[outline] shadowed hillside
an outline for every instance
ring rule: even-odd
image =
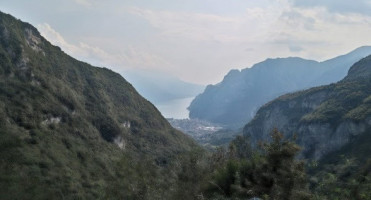
[[[252,121],[245,126],[244,133],[255,145],[260,140],[268,140],[270,131],[274,128],[281,130],[287,135],[297,134],[299,144],[304,147],[303,151],[303,155],[308,158],[320,159],[324,155],[336,150],[347,144],[359,135],[367,132],[369,134],[366,130],[371,126],[371,59],[371,55],[354,64],[350,69],[348,75],[342,80],[337,83],[325,86],[317,87],[294,93],[284,95],[272,101],[261,107]]]
[[[287,93],[322,85],[333,83],[340,80],[345,77],[350,66],[371,53],[371,47],[365,46],[357,49],[345,55],[321,62],[292,57],[286,58],[268,59],[253,66],[242,70],[232,70],[224,77],[223,81],[215,85],[209,85],[202,94],[198,95],[193,101],[189,107],[190,113],[190,118],[195,118],[221,124],[223,124],[228,127],[240,128],[252,119],[259,107],[279,96]]]

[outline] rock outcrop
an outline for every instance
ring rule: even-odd
[[[284,95],[268,103],[260,108],[253,120],[244,127],[244,135],[250,138],[252,144],[256,145],[259,141],[270,140],[270,132],[275,128],[284,133],[286,137],[297,136],[297,141],[303,148],[302,156],[308,158],[319,159],[324,155],[340,148],[371,127],[371,56],[368,56],[355,64],[351,67],[348,74],[343,80],[336,83],[325,86],[317,87],[294,93]]]
[[[283,94],[296,91],[337,82],[346,76],[349,69],[354,63],[370,54],[371,54],[371,47],[364,46],[357,49],[345,55],[334,58],[326,61],[320,62],[298,58],[286,58],[268,59],[249,68],[241,70],[232,70],[225,76],[223,81],[215,85],[209,85],[202,94],[199,95],[194,99],[189,107],[191,119],[199,119],[221,124],[225,126],[239,128],[249,122],[254,116],[259,107]]]

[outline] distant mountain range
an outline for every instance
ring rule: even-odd
[[[294,93],[284,95],[268,103],[259,109],[255,117],[244,128],[244,135],[248,137],[250,142],[255,145],[260,141],[265,141],[270,140],[270,133],[275,128],[283,132],[285,137],[296,135],[298,144],[303,147],[303,156],[309,158],[317,160],[330,153],[340,149],[361,137],[369,139],[371,137],[365,135],[370,135],[371,125],[371,55],[356,63],[351,67],[347,76],[342,80],[336,83],[324,86],[316,87],[306,90]],[[370,145],[366,146],[362,148],[369,148],[366,152],[371,150]]]
[[[171,75],[164,73],[154,71],[136,70],[129,70],[121,73],[136,89],[141,95],[151,102],[155,104],[161,104],[161,103],[177,99],[187,98],[190,97],[194,97],[202,92],[205,88],[205,86],[195,84],[186,82],[179,79]]]
[[[234,117],[245,116],[237,113],[248,112],[246,116],[250,116],[257,108],[243,104],[247,100],[257,106],[264,101],[286,91],[334,81],[349,69],[348,75],[339,82],[284,95],[266,104],[258,110],[253,120],[244,127],[242,136],[238,136],[227,149],[217,148],[214,153],[205,151],[189,137],[171,127],[169,123],[151,103],[140,95],[135,88],[119,74],[105,68],[98,68],[77,60],[64,53],[60,48],[52,45],[31,25],[0,12],[0,200],[27,199],[180,199],[313,199],[370,199],[371,177],[370,143],[371,139],[371,56],[362,59],[351,67],[344,66],[369,51],[370,47],[364,47],[344,56],[320,63],[298,58],[270,59],[242,71],[231,71],[220,84],[208,87],[203,95],[213,94],[212,98],[202,103],[212,105],[211,114],[224,113],[229,109],[237,114],[226,119],[230,126],[236,126]],[[225,144],[240,132],[227,131],[217,124],[191,119],[176,120],[169,119],[174,126],[187,132],[209,147]],[[165,95],[165,100],[172,98],[183,98],[196,92],[197,87],[164,77],[150,78],[145,73],[142,77],[154,89],[169,86],[161,95]],[[272,139],[268,134],[277,127],[287,139],[294,136],[303,149],[301,156],[308,158],[308,162],[295,160],[299,147],[290,141],[282,140],[280,133],[276,132],[274,143],[263,143],[259,152],[254,149],[261,140],[268,141]],[[311,172],[310,187],[307,187],[306,167]],[[235,107],[221,107],[230,102],[236,103]],[[225,92],[218,96],[218,90]],[[156,100],[163,101],[159,95]]]
[[[371,54],[371,47],[365,46],[357,49],[347,54],[326,61],[320,62],[295,57],[271,59],[268,59],[253,66],[242,70],[232,70],[224,77],[223,81],[215,85],[211,85],[207,86],[204,92],[196,97],[189,106],[190,116],[191,119],[199,119],[215,123],[222,124],[227,127],[237,128],[241,127],[252,119],[259,107],[271,100],[283,94],[326,84],[333,83],[345,77],[350,66],[360,59]]]

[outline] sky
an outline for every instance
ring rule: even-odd
[[[321,61],[349,52],[358,47],[371,44],[371,0],[215,0],[62,0],[0,0],[0,10],[10,14],[37,27],[41,34],[53,44],[61,47],[63,51],[78,59],[99,66],[106,67],[123,74],[128,70],[143,70],[164,72],[186,81],[205,85],[220,82],[230,69],[242,69],[269,58],[296,56]]]

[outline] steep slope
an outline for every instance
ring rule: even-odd
[[[297,58],[288,58],[268,59],[249,68],[244,69],[240,71],[236,70],[232,70],[226,75],[221,83],[207,86],[204,92],[195,98],[189,107],[190,113],[190,118],[196,118],[237,128],[242,126],[251,120],[258,108],[269,101],[285,93],[336,82],[345,77],[350,66],[360,59],[371,54],[371,47],[361,47],[348,54],[323,62],[319,62]]]
[[[144,199],[144,195],[158,187],[159,183],[148,183],[153,180],[163,181],[159,177],[153,178],[158,172],[149,172],[155,169],[152,160],[159,165],[167,165],[175,155],[190,150],[196,146],[193,140],[171,127],[152,104],[140,96],[133,87],[118,74],[104,68],[93,67],[86,63],[78,61],[67,55],[44,39],[35,28],[4,13],[0,13],[0,172],[0,195],[2,199],[98,199],[117,198],[132,199],[134,194]],[[151,168],[144,170],[141,165]]]
[[[340,197],[343,199],[369,199],[371,196],[371,159],[370,155],[371,149],[371,134],[368,134],[371,130],[367,130],[366,133],[360,135],[338,150],[325,156],[315,165],[308,171],[312,177],[311,182],[312,191],[318,196],[318,199],[335,199]]]
[[[324,155],[333,151],[337,150],[359,135],[366,132],[371,125],[371,56],[368,56],[355,64],[351,67],[347,76],[341,81],[337,83],[310,89],[282,96],[268,103],[260,108],[253,120],[244,127],[244,135],[250,138],[253,144],[257,144],[258,140],[265,140],[269,139],[269,133],[273,128],[277,128],[288,136],[296,134],[298,138],[298,143],[304,148],[303,155],[308,158],[320,159]]]

